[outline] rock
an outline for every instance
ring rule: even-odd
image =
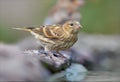
[[[0,44],[0,81],[34,81],[32,82],[37,81],[44,80],[47,76],[48,78],[49,72],[40,64],[39,60],[32,55],[25,54],[16,46],[10,45]]]

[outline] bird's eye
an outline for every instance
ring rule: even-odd
[[[74,26],[73,22],[72,24],[71,22],[70,26]]]

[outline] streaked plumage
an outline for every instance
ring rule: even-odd
[[[31,27],[21,28],[17,28],[15,29],[23,30],[27,31],[34,35],[39,41],[40,39],[41,46],[43,46],[46,52],[50,52],[50,51],[54,50],[58,52],[62,50],[64,50],[68,49],[76,42],[78,38],[77,39],[77,35],[79,31],[79,30],[81,27],[80,23],[77,21],[69,21],[67,22],[62,25],[51,25],[36,27]]]

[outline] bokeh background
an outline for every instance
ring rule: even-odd
[[[11,43],[15,42],[21,38],[27,35],[25,34],[27,33],[16,31],[10,28],[14,27],[18,27],[33,26],[37,26],[42,25],[45,19],[48,14],[48,12],[53,6],[56,2],[56,0],[46,0],[48,1],[42,0],[9,0],[11,1],[5,0],[0,0],[0,41],[3,42]],[[81,23],[82,24],[84,28],[83,28],[82,32],[93,34],[119,34],[120,32],[120,9],[119,11],[120,5],[119,6],[120,0],[86,0],[85,3],[85,4],[80,10],[80,12],[82,16]]]
[[[61,76],[63,75],[63,77],[68,74],[66,78],[67,81],[80,81],[84,76],[85,78],[86,74],[81,75],[81,72],[86,72],[88,69],[87,81],[86,78],[84,82],[92,81],[93,82],[100,81],[98,82],[109,81],[113,82],[117,81],[119,82],[120,80],[118,75],[115,74],[119,73],[120,75],[120,63],[119,65],[120,57],[120,43],[119,45],[120,39],[120,5],[120,0],[0,0],[0,82],[1,80],[5,81],[8,80],[15,81],[19,80],[21,81],[25,81],[46,80],[47,76],[47,80],[51,80],[53,81],[60,80],[59,75],[61,79]],[[54,15],[50,15],[50,11],[53,7],[53,9],[52,13],[57,13],[56,17],[61,18],[62,18],[63,15],[63,19],[60,19],[63,23],[65,16],[70,13],[68,13],[63,10],[59,9],[59,8],[67,3],[63,2],[58,4],[55,3],[58,1],[68,1],[72,2],[77,1],[81,1],[79,5],[81,5],[76,12],[71,14],[73,14],[77,17],[83,27],[83,28],[79,33],[79,39],[75,45],[69,50],[66,52],[61,52],[67,57],[71,59],[72,65],[66,69],[65,70],[55,71],[55,69],[50,69],[50,66],[46,67],[41,65],[41,62],[39,62],[39,57],[33,57],[33,55],[26,55],[22,53],[25,50],[33,49],[38,49],[39,45],[36,43],[36,39],[33,38],[29,33],[12,29],[13,28],[15,27],[20,28],[30,26],[38,26],[43,25],[48,23],[50,24],[55,23],[57,19],[54,19]],[[54,7],[56,8],[58,7],[58,11],[54,11]],[[61,71],[62,71],[66,72],[64,74],[61,75]],[[59,5],[59,6],[55,6],[55,5]],[[72,6],[73,8],[74,10],[74,6]],[[57,73],[57,75],[54,74]]]

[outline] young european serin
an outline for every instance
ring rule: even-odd
[[[33,27],[19,28],[15,28],[15,29],[27,31],[34,35],[35,37],[36,38],[40,41],[41,45],[44,49],[46,53],[50,55],[51,58],[53,54],[50,52],[53,50],[60,54],[59,51],[65,50],[68,49],[76,42],[78,38],[77,37],[78,31],[79,33],[80,28],[82,28],[82,27],[78,21],[75,21],[71,20],[73,21],[68,21],[62,25],[49,25],[45,26]]]

